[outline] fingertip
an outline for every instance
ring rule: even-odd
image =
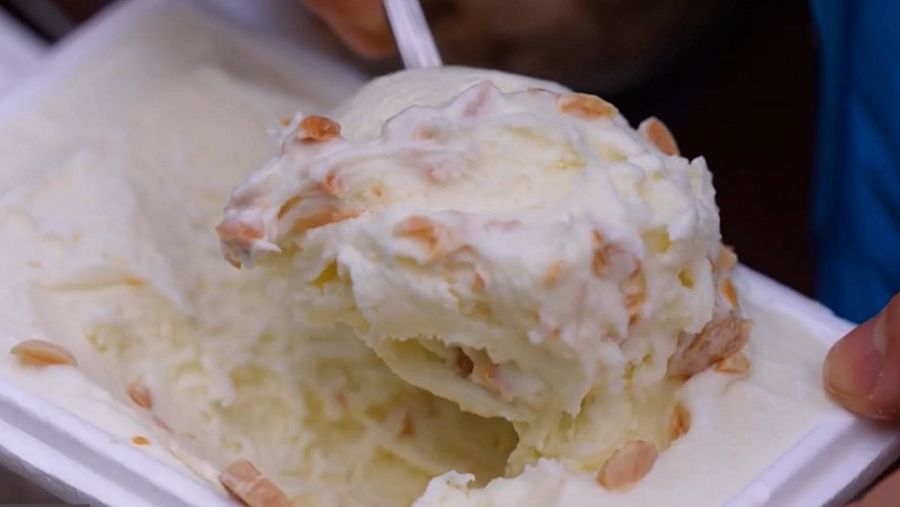
[[[872,337],[874,327],[876,323],[874,319],[856,328],[846,335],[833,345],[826,356],[823,373],[826,388],[831,395],[842,402],[863,398],[867,396],[875,386],[882,367],[882,357],[874,345]]]
[[[867,418],[884,421],[900,421],[900,326],[900,296],[895,296],[887,307],[880,314],[854,329],[835,344],[826,356],[823,369],[823,379],[827,391],[832,398],[847,409]]]

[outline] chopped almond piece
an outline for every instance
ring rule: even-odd
[[[216,230],[222,240],[227,241],[246,242],[263,237],[263,232],[261,228],[255,227],[250,225],[245,222],[238,220],[225,220],[216,227]]]
[[[614,452],[601,469],[597,477],[597,482],[605,488],[613,490],[623,489],[639,481],[649,473],[656,461],[658,454],[654,444],[643,440],[631,440]]]
[[[678,401],[674,407],[667,426],[667,436],[670,442],[679,438],[685,434],[690,430],[691,422],[691,415],[685,406]]]
[[[429,140],[433,139],[436,135],[436,129],[429,127],[424,127],[419,129],[414,132],[414,138],[421,140]]]
[[[637,131],[657,147],[660,151],[667,155],[680,155],[680,151],[674,138],[671,132],[663,122],[654,117],[649,117],[640,124]]]
[[[465,106],[463,114],[464,116],[469,117],[475,116],[481,113],[487,103],[490,94],[493,89],[493,85],[487,82],[484,82],[477,86],[476,94]]]
[[[239,256],[249,254],[253,241],[263,237],[263,232],[261,227],[254,227],[240,220],[228,219],[217,225],[216,230],[223,244],[226,248],[226,260],[237,268],[241,268],[239,260],[235,258],[235,251]]]
[[[738,298],[736,290],[732,282],[729,278],[723,278],[720,282],[720,289],[722,293],[733,309],[738,306]]]
[[[476,291],[481,291],[486,287],[486,283],[483,275],[476,269],[473,279],[472,285],[472,289]]]
[[[594,251],[592,259],[592,272],[598,277],[602,277],[606,274],[608,267],[608,261],[605,249],[603,248],[599,248]]]
[[[399,436],[403,436],[406,437],[415,435],[415,424],[413,419],[409,412],[405,413],[403,418],[402,425]]]
[[[153,403],[151,391],[144,385],[136,382],[128,385],[127,390],[128,396],[139,406],[146,409],[152,408]]]
[[[267,478],[249,461],[241,459],[234,462],[225,469],[218,477],[220,482],[227,491],[248,507],[290,507],[290,500],[280,488]]]
[[[749,358],[742,352],[737,352],[719,362],[715,365],[715,370],[719,372],[733,374],[744,374],[749,370],[750,366]]]
[[[498,395],[506,401],[512,401],[511,395],[500,377],[500,371],[498,365],[489,360],[484,361],[480,361],[474,364],[471,378],[490,391]]]
[[[733,250],[723,245],[720,249],[719,254],[715,262],[715,269],[721,272],[727,272],[732,270],[737,263],[737,257]]]
[[[125,285],[136,287],[142,286],[146,283],[142,278],[134,276],[127,276],[124,280]]]
[[[741,350],[746,343],[752,326],[750,321],[738,318],[736,314],[732,313],[717,317],[708,323],[698,335],[682,334],[679,339],[676,351],[668,361],[668,373],[671,377],[686,379],[704,370]]]
[[[643,272],[639,269],[633,273],[622,283],[621,288],[624,298],[623,302],[629,316],[629,325],[636,323],[641,313],[646,296],[646,279]]]
[[[338,196],[344,192],[344,189],[338,176],[333,172],[329,172],[323,179],[320,185],[323,192],[328,195],[334,196]]]
[[[293,220],[292,232],[297,233],[354,218],[360,214],[353,211],[338,211],[331,208],[325,208],[302,215]]]
[[[66,349],[54,343],[42,340],[34,339],[30,339],[19,343],[11,348],[11,353],[21,361],[30,364],[43,366],[56,365],[69,365],[73,366],[77,365],[75,357]]]
[[[612,105],[599,97],[592,95],[576,93],[561,96],[558,100],[558,104],[562,112],[587,119],[592,119],[611,118],[617,114],[617,109]]]
[[[561,260],[557,260],[548,267],[545,273],[542,281],[543,285],[548,286],[552,286],[556,284],[559,280],[563,271],[563,263]]]
[[[433,221],[426,217],[418,215],[412,215],[397,224],[394,228],[393,233],[398,236],[407,237],[417,239],[426,243],[429,249],[433,250],[437,247],[438,239],[436,227]]]
[[[312,142],[325,141],[339,136],[341,131],[340,125],[336,122],[326,117],[315,115],[311,115],[305,117],[300,121],[296,135],[298,140],[303,141]]]

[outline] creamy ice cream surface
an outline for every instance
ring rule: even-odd
[[[246,459],[298,506],[557,506],[722,505],[819,422],[830,409],[817,382],[824,347],[808,329],[755,293],[721,247],[709,173],[702,160],[682,159],[656,123],[633,131],[611,105],[545,82],[493,72],[448,68],[377,79],[338,106],[290,57],[275,61],[250,57],[243,40],[183,6],[146,17],[45,88],[26,108],[0,117],[0,263],[0,347],[0,381],[24,387],[109,432],[116,445],[133,446],[220,489],[218,475]],[[658,456],[641,481],[624,490],[608,487],[622,472],[605,465],[613,455],[648,457],[646,442]],[[28,339],[51,342],[71,352],[71,361],[34,363],[19,345]],[[243,180],[221,226],[231,259],[253,268],[236,270],[223,261],[216,229],[234,185]],[[748,372],[732,353],[740,345],[750,363]],[[755,322],[747,339],[743,318]]]
[[[289,263],[288,305],[300,321],[316,326],[339,322],[352,328],[400,378],[458,404],[467,412],[513,420],[521,442],[510,460],[510,473],[542,456],[563,459],[575,470],[598,470],[617,448],[630,440],[648,441],[660,451],[681,433],[670,428],[673,418],[687,418],[676,392],[685,379],[741,351],[751,324],[742,318],[730,276],[734,255],[721,246],[711,178],[703,160],[678,157],[673,140],[633,130],[612,105],[595,96],[548,90],[521,78],[516,91],[504,92],[492,81],[493,73],[452,69],[409,71],[380,79],[358,94],[375,104],[393,104],[406,94],[407,82],[443,90],[463,71],[475,82],[439,105],[412,103],[385,122],[378,136],[353,140],[341,136],[341,124],[320,116],[297,116],[283,133],[280,155],[236,189],[219,230],[226,256],[234,264]],[[360,113],[351,108],[340,114],[354,124]],[[668,132],[657,120],[649,120],[659,134]]]

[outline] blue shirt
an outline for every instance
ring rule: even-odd
[[[819,254],[817,270],[817,297],[840,315],[855,321],[862,321],[876,314],[900,288],[900,28],[900,0],[812,0],[813,15],[819,31],[821,84],[817,163],[813,193],[813,232]]]

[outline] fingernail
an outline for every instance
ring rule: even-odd
[[[845,398],[858,398],[869,394],[876,385],[881,371],[884,355],[884,347],[883,326],[881,332],[881,345],[877,343],[878,324],[882,320],[880,315],[868,326],[864,325],[850,333],[839,341],[827,355],[825,365],[825,377],[827,389],[834,395]]]

